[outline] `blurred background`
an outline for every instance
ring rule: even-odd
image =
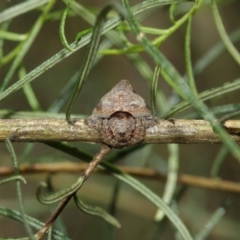
[[[122,229],[115,229],[99,218],[87,215],[79,211],[72,201],[62,213],[62,219],[69,237],[73,239],[150,239],[176,239],[175,231],[170,222],[166,219],[159,223],[153,222],[157,208],[145,198],[130,187],[118,181],[111,175],[94,173],[84,185],[78,195],[89,204],[100,206],[108,211],[112,210],[122,225]],[[239,224],[240,220],[240,202],[239,194],[232,194],[222,191],[217,191],[178,184],[176,192],[183,191],[178,195],[177,204],[179,215],[193,236],[198,233],[227,197],[231,197],[233,201],[225,216],[206,239],[217,240],[240,240]],[[72,112],[86,116],[90,114],[100,98],[122,79],[129,80],[138,94],[145,98],[150,106],[150,86],[126,55],[104,55],[92,69],[83,87]],[[36,78],[31,84],[42,111],[46,112],[81,65],[87,48],[83,47]],[[35,68],[61,50],[63,46],[59,37],[59,19],[52,18],[44,23],[40,31],[22,61],[27,73]],[[209,0],[199,9],[193,17],[191,50],[193,65],[214,46],[221,41],[215,25]],[[179,174],[183,173],[197,176],[210,177],[212,165],[223,146],[208,144],[194,144],[192,145],[179,145]],[[226,51],[195,77],[198,92],[220,86],[239,77],[240,67]],[[147,167],[155,169],[163,174],[167,174],[169,150],[168,145],[146,145],[116,161],[116,164],[125,165],[133,167]],[[26,154],[27,143],[13,143],[20,163],[80,161],[68,155],[53,149],[41,143],[35,143],[30,152]],[[39,182],[46,180],[47,174],[26,174],[27,184],[22,186],[25,205],[27,214],[44,222],[50,214],[50,207],[40,204],[37,200],[35,194]],[[186,28],[186,23],[161,45],[160,49],[181,74],[185,75],[184,48],[184,40]],[[240,22],[239,13],[240,1],[218,1],[220,13],[226,29],[229,34],[239,29]],[[25,13],[12,19],[8,27],[9,32],[24,34],[30,31],[41,12],[40,8]],[[141,21],[142,26],[157,28],[169,28],[171,24],[169,17],[169,5],[162,7],[156,8]],[[8,218],[0,216],[0,238],[17,238],[27,236],[23,224]],[[1,101],[1,110],[10,109],[17,111],[32,112],[22,88]],[[227,154],[218,174],[219,178],[235,182],[240,182],[240,167],[238,162],[231,154]],[[71,10],[66,20],[65,31],[69,43],[73,42],[77,33],[92,26]],[[19,210],[15,182],[0,185],[0,205],[13,209]],[[75,174],[59,174],[52,175],[52,184],[55,191],[71,185],[79,176]],[[239,102],[239,90],[206,102],[209,107]],[[165,183],[154,178],[136,178],[161,197],[164,191]],[[78,0],[77,2],[84,6],[94,14],[109,1]],[[0,146],[0,166],[12,166],[10,156],[3,142]],[[83,143],[72,143],[81,150],[95,154],[101,146]],[[2,57],[11,52],[20,42],[4,40]],[[175,94],[166,82],[160,76],[159,81],[159,87],[168,98]],[[0,5],[0,13],[9,8],[22,2],[17,0],[11,1],[1,0]],[[194,3],[185,3],[178,6],[179,13],[175,18],[179,19]],[[4,79],[12,63],[1,65],[0,74],[0,80]],[[139,53],[153,71],[155,66],[153,60],[145,53]],[[65,8],[65,4],[58,0],[50,12],[60,11]],[[186,118],[187,114],[195,112],[191,109],[174,116],[174,118]],[[127,32],[126,36],[131,43],[136,43],[133,33]],[[8,86],[20,79],[17,70]],[[132,6],[142,2],[130,0]],[[234,45],[240,51],[240,40]],[[64,113],[67,107],[66,103],[60,111]],[[112,207],[114,195],[117,199]],[[147,35],[151,40],[156,36]],[[113,150],[112,154],[123,150]],[[164,113],[158,112],[158,118]]]

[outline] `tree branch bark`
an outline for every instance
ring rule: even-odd
[[[91,128],[85,123],[84,119],[76,119],[73,125],[69,124],[65,119],[0,119],[0,141],[4,141],[6,137],[11,136],[11,141],[20,142],[32,142],[61,141],[79,141],[83,142],[100,143],[101,141],[99,133],[95,130]],[[212,128],[208,122],[204,120],[187,120],[183,119],[163,120],[159,119],[157,124],[155,126],[148,129],[145,138],[144,143],[179,143],[183,144],[200,143],[219,143],[221,142],[217,134],[213,132]],[[240,143],[240,120],[228,120],[223,125],[234,140]]]
[[[86,169],[88,165],[84,163],[74,163],[70,162],[64,163],[39,163],[28,165],[30,164],[24,165],[25,164],[19,165],[19,172],[22,174],[50,173],[74,173],[78,174]],[[209,178],[204,177],[200,177],[186,174],[179,174],[178,178],[178,182],[182,184],[187,185],[215,190],[230,192],[235,193],[240,193],[240,183],[229,181],[217,179],[217,180]],[[156,170],[147,168],[140,168],[124,166],[118,166],[119,169],[125,172],[134,176],[141,177],[163,181],[166,181],[167,176],[163,174],[158,173]],[[0,167],[0,176],[9,176],[14,173],[14,169],[11,167]],[[97,168],[96,171],[100,173],[108,173]]]

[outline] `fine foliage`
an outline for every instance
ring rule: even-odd
[[[91,145],[87,143],[66,143],[56,142],[13,144],[14,133],[10,134],[1,148],[0,173],[0,239],[40,239],[44,237],[51,239],[171,239],[197,240],[212,239],[239,239],[239,216],[234,213],[240,206],[229,192],[240,192],[239,178],[240,146],[230,137],[222,122],[240,116],[240,106],[237,93],[240,87],[239,69],[240,61],[239,45],[240,39],[240,30],[236,21],[240,4],[235,0],[148,0],[141,2],[122,0],[109,3],[102,1],[97,2],[65,0],[31,0],[18,2],[10,1],[0,5],[0,83],[1,118],[65,118],[70,125],[74,123],[74,117],[85,118],[91,115],[92,110],[101,97],[122,79],[128,79],[137,91],[146,98],[154,117],[175,121],[171,118],[205,119],[223,142],[218,146],[209,145],[199,146],[170,144],[164,145],[124,144],[115,146],[128,147],[115,150],[104,145],[99,152],[99,145]],[[89,163],[92,159],[97,161],[91,167],[78,163],[85,171],[76,174],[74,161],[83,161]],[[226,187],[217,193],[214,183],[221,178]],[[92,173],[97,164],[102,174]],[[12,225],[14,219],[21,224]],[[60,170],[59,163],[64,166]],[[204,187],[200,189],[193,186]]]

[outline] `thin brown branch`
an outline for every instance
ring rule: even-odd
[[[87,168],[87,164],[78,163],[74,163],[68,162],[70,163],[43,163],[28,165],[20,165],[19,168],[20,173],[25,174],[48,173],[76,173],[83,172]],[[178,182],[182,184],[205,188],[222,191],[240,193],[240,183],[231,182],[231,181],[220,180],[210,179],[212,178],[198,177],[194,176],[185,174],[180,174],[178,177]],[[154,179],[165,181],[167,176],[163,174],[159,174],[156,170],[145,168],[136,168],[130,167],[118,166],[120,170],[129,174],[136,176]],[[14,173],[13,168],[9,167],[0,167],[0,176],[9,176]],[[106,173],[98,168],[96,171],[100,173]]]
[[[43,236],[54,222],[63,210],[70,200],[72,198],[73,194],[71,195],[70,195],[61,200],[54,212],[52,213],[42,228],[37,232],[36,237],[38,240],[42,238]]]
[[[90,163],[88,163],[87,167],[82,175],[84,177],[84,181],[85,180],[89,177],[92,172],[102,160],[106,154],[110,151],[111,148],[106,145],[103,144],[98,154],[95,155],[93,159]]]
[[[60,201],[57,207],[53,213],[50,216],[44,225],[38,232],[36,235],[37,237],[37,239],[41,239],[44,234],[46,233],[50,226],[52,226],[52,225],[60,214],[71,199],[78,190],[79,188],[76,191],[65,197]],[[94,170],[96,167],[104,157],[110,150],[111,148],[103,144],[100,150],[94,157],[91,162],[89,162],[86,166],[85,164],[85,169],[83,173],[82,174],[83,181],[85,181],[90,175]]]
[[[99,134],[97,131],[91,128],[85,123],[84,119],[77,119],[73,125],[67,123],[66,119],[0,119],[0,141],[4,141],[6,137],[10,136],[14,137],[12,141],[21,142],[58,141],[78,141],[85,142],[100,143],[101,141]],[[173,121],[163,120],[159,120],[157,124],[153,127],[148,129],[144,143],[219,143],[221,142],[218,136],[213,131],[209,123],[203,120],[194,120],[174,119]],[[226,128],[233,139],[240,143],[240,120],[228,120],[222,125]]]

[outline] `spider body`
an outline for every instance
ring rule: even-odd
[[[121,80],[111,91],[104,95],[96,107],[93,111],[92,115],[87,119],[87,124],[99,131],[102,139],[102,142],[111,147],[120,148],[133,145],[139,143],[143,141],[146,133],[146,129],[154,125],[156,119],[153,117],[149,108],[142,97],[134,93],[133,89],[129,81],[125,80]]]

